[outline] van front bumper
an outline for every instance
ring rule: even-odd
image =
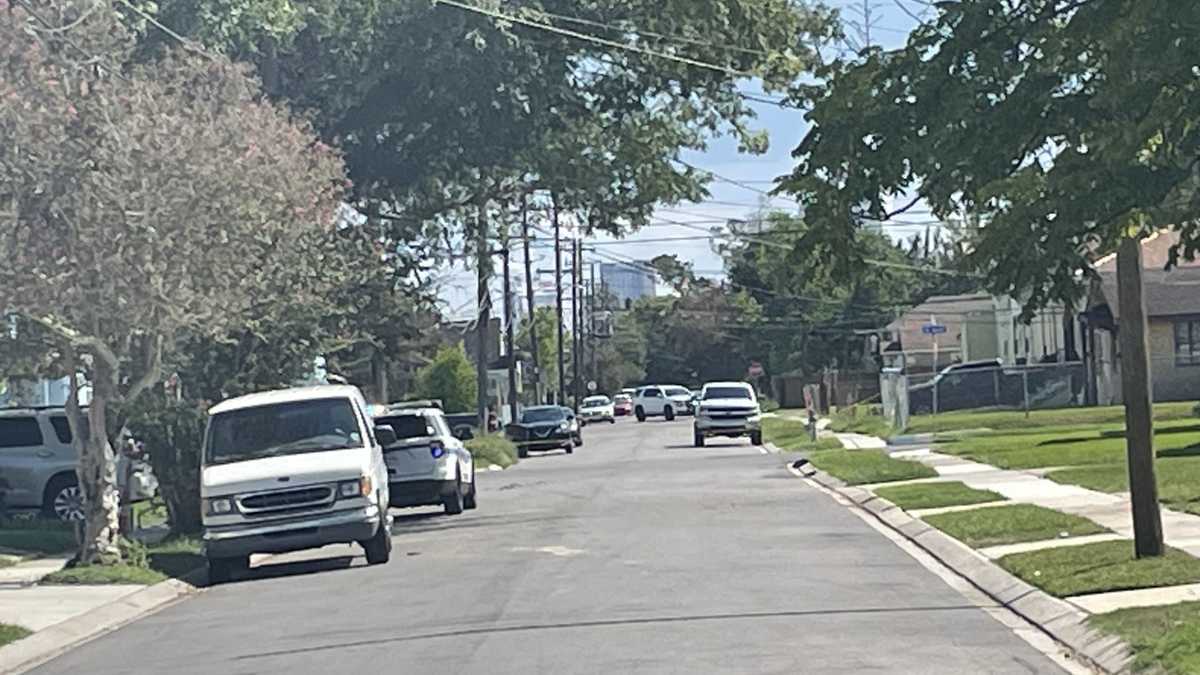
[[[258,553],[280,553],[321,547],[326,545],[358,542],[370,539],[382,524],[382,515],[375,505],[318,515],[308,515],[292,519],[269,522],[249,522],[205,528],[203,539],[204,554],[211,558],[234,557]]]

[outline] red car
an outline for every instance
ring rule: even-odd
[[[614,412],[616,416],[624,416],[631,415],[633,411],[632,397],[625,394],[618,394],[613,398],[614,406]]]

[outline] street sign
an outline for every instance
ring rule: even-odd
[[[596,392],[598,384],[593,380],[587,382],[587,388],[589,392]]]
[[[946,325],[934,324],[926,324],[922,326],[922,333],[929,335],[937,335],[944,334],[948,331]]]

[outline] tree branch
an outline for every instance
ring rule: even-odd
[[[133,401],[144,391],[155,384],[161,377],[163,357],[163,336],[159,335],[154,340],[154,345],[145,352],[145,369],[140,378],[132,384],[123,398],[128,401]]]
[[[80,335],[77,331],[58,322],[48,317],[40,317],[23,312],[24,316],[64,339],[67,345],[76,349],[85,350],[102,359],[114,370],[119,366],[119,359],[115,352],[102,340],[96,336]]]

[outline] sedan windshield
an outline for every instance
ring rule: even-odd
[[[527,409],[521,414],[521,422],[526,424],[533,423],[556,422],[561,421],[565,419],[565,410],[557,408]]]
[[[349,400],[341,397],[258,406],[217,414],[211,418],[205,456],[208,464],[218,464],[277,456],[315,452],[363,446],[363,442],[356,416]]]
[[[703,400],[724,399],[752,399],[751,394],[749,389],[742,387],[712,387],[705,390]]]

